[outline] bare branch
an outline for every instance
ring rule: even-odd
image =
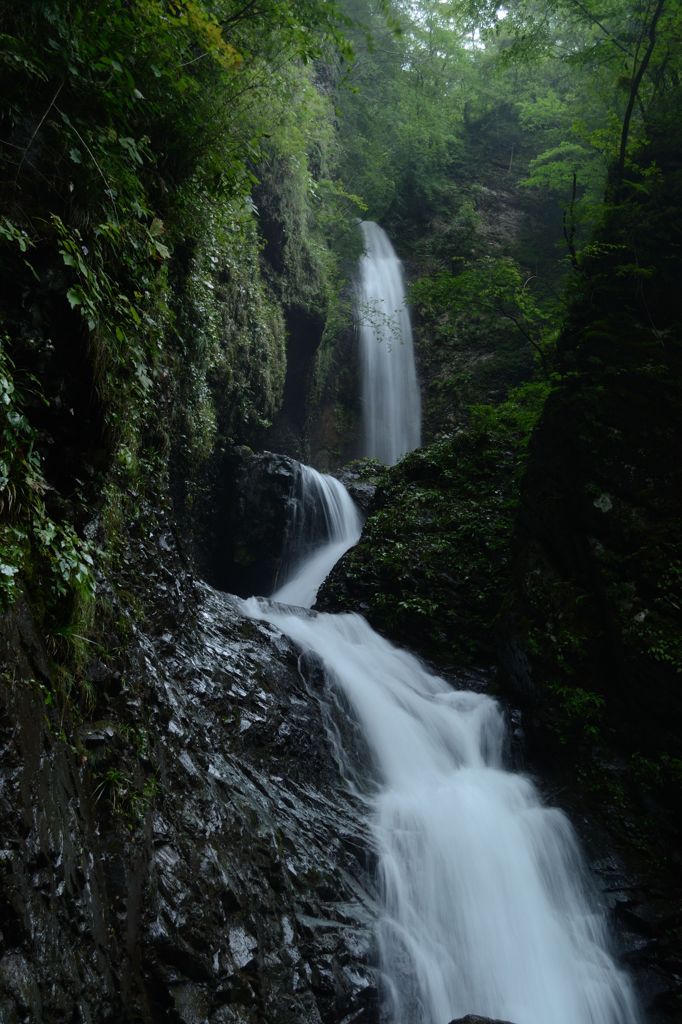
[[[575,6],[614,43],[616,47],[633,60],[635,56],[627,49],[596,15],[593,14],[582,0],[569,0]]]
[[[114,193],[104,173],[91,149],[74,124],[70,120],[66,122],[69,128],[71,128],[86,150],[103,180],[105,184],[107,193],[112,204],[117,224],[119,223],[119,217],[118,212],[114,198]]]
[[[28,153],[39,131],[60,94],[64,85],[63,80],[58,87],[34,131],[28,143],[23,152],[22,158],[19,164],[15,178],[15,187],[19,177]]]

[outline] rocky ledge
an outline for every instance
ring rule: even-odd
[[[469,1014],[464,1017],[451,1021],[450,1024],[510,1024],[510,1022],[496,1019],[494,1020],[490,1018]]]
[[[46,688],[37,681],[47,671],[28,618],[13,624],[29,684],[1,687],[0,748],[5,769],[0,798],[2,896],[0,900],[0,1019],[5,1024],[55,1024],[77,1019],[85,1024],[167,1022],[178,1024],[338,1024],[345,1021],[372,1024],[377,1018],[372,946],[373,894],[367,889],[366,840],[358,811],[327,751],[323,690],[302,680],[297,653],[272,627],[243,618],[233,600],[202,585],[183,629],[135,635],[136,664],[117,682],[116,714],[67,738],[45,704]]]

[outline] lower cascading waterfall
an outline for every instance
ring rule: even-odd
[[[290,504],[290,519],[286,544],[288,549],[283,570],[284,579],[273,594],[272,601],[309,608],[314,602],[320,585],[334,565],[348,548],[358,541],[363,524],[357,509],[346,488],[332,476],[323,474],[304,464],[298,464]]]
[[[445,1024],[468,1013],[507,1019],[515,1024],[638,1024],[640,1017],[630,981],[611,956],[605,918],[583,865],[572,828],[563,812],[543,805],[530,779],[503,769],[505,726],[498,704],[486,695],[455,690],[416,659],[379,636],[358,614],[313,614],[254,597],[242,604],[247,614],[271,622],[306,652],[313,652],[324,666],[329,683],[343,691],[360,725],[376,774],[365,797],[376,851],[383,910],[376,927],[383,989],[383,1019],[390,1024]],[[311,572],[299,593],[315,591],[332,565],[321,566],[320,551],[312,553],[297,575]],[[284,587],[273,600],[293,600]],[[333,541],[322,546],[329,555]]]

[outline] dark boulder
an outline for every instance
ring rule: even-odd
[[[449,1024],[511,1024],[511,1022],[505,1020],[493,1019],[487,1017],[483,1017],[476,1015],[470,1014],[452,1021]]]
[[[334,474],[346,488],[365,518],[369,514],[379,483],[383,479],[386,467],[376,460],[365,459],[358,461],[352,462],[341,468]]]
[[[281,565],[287,524],[290,517],[290,503],[294,494],[298,463],[288,457],[267,452],[254,453],[246,447],[233,447],[214,459],[198,514],[191,526],[190,543],[195,563],[204,579],[218,589],[243,596],[268,595],[274,588]]]
[[[523,453],[522,432],[510,429],[508,419],[476,425],[413,452],[381,475],[360,542],[338,563],[319,592],[317,607],[324,611],[359,610],[378,631],[447,670],[463,664],[489,664],[494,645],[494,624],[508,580],[508,550]]]
[[[286,456],[269,452],[254,453],[247,447],[232,447],[215,460],[207,481],[201,509],[187,531],[188,542],[200,574],[212,587],[244,597],[255,595],[268,596],[286,578],[291,568],[291,556],[301,558],[303,543],[311,547],[328,540],[328,519],[313,491],[306,485],[301,463]],[[347,467],[339,476],[362,512],[366,512],[376,490],[370,466]],[[297,536],[292,544],[292,529],[296,530],[295,509],[305,507],[305,512],[298,518],[305,523],[305,537]]]

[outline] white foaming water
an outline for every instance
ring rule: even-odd
[[[355,544],[360,536],[362,525],[357,509],[345,487],[335,478],[318,472],[311,467],[299,463],[294,492],[291,499],[292,511],[288,545],[295,558],[286,571],[286,582],[278,588],[272,596],[272,601],[304,607],[311,607],[315,600],[319,587],[334,565],[348,548]]]
[[[561,811],[543,806],[531,781],[503,769],[504,724],[498,705],[487,696],[453,689],[413,657],[377,635],[359,615],[302,614],[256,597],[242,603],[247,614],[270,621],[306,651],[314,652],[324,664],[330,682],[341,689],[356,713],[377,774],[366,800],[376,849],[383,907],[377,930],[384,994],[383,1020],[391,1024],[443,1024],[469,1013],[507,1019],[518,1024],[637,1024],[640,1018],[630,982],[611,957],[605,919],[585,872],[571,825]],[[330,568],[314,552],[295,578],[273,596],[278,601],[308,600]]]
[[[402,456],[420,445],[421,425],[421,401],[416,375],[411,325],[405,298],[401,265],[384,230],[373,222],[361,222],[361,229],[366,250],[360,261],[357,297],[359,326],[364,433],[364,454],[377,458],[389,465],[395,464]]]

